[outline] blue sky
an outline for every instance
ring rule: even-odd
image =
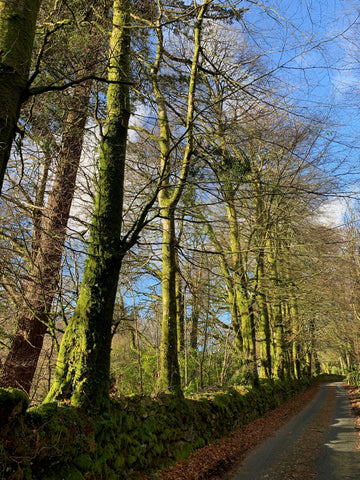
[[[340,165],[335,172],[341,182],[343,193],[358,194],[360,182],[360,108],[360,18],[360,7],[358,1],[330,0],[271,0],[262,2],[252,1],[241,2],[248,8],[244,18],[244,25],[254,47],[263,53],[267,65],[274,69],[274,73],[287,96],[286,100],[298,105],[311,116],[315,114],[326,119],[327,126],[324,130],[324,138],[333,138],[327,168],[332,171],[336,165]],[[339,215],[343,209],[343,200],[331,200],[331,210]]]

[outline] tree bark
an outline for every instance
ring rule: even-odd
[[[272,245],[270,240],[267,241],[268,249],[268,259],[271,275],[273,282],[272,298],[270,300],[274,325],[274,343],[275,341],[274,350],[274,376],[282,380],[285,376],[285,352],[284,329],[284,325],[282,311],[282,304],[279,289],[279,281],[277,261],[278,260],[277,253],[277,245]]]
[[[154,94],[158,110],[159,136],[161,169],[163,178],[162,187],[159,193],[159,203],[163,224],[163,243],[162,252],[163,258],[162,293],[163,307],[159,386],[162,390],[167,390],[181,397],[182,393],[177,348],[178,342],[177,337],[176,308],[176,246],[175,223],[175,212],[185,186],[193,153],[193,129],[195,96],[200,50],[203,17],[209,4],[205,2],[199,9],[194,30],[194,50],[189,81],[186,126],[186,143],[178,180],[175,184],[171,184],[172,164],[170,141],[171,135],[167,111],[167,104],[160,86],[159,75],[164,53],[163,43],[162,18],[163,13],[159,1],[159,13],[156,30],[158,42],[155,61],[151,71]]]
[[[260,352],[260,374],[262,377],[271,378],[272,373],[271,356],[271,338],[270,321],[268,309],[268,305],[266,299],[266,291],[264,283],[264,278],[265,274],[264,269],[264,252],[262,247],[257,259],[257,297],[259,312],[259,330]]]
[[[225,201],[228,217],[230,241],[233,262],[232,263],[232,272],[234,280],[235,290],[235,296],[240,323],[240,328],[242,341],[241,350],[241,368],[243,380],[255,385],[258,383],[255,330],[255,321],[247,289],[246,273],[244,269],[238,225],[236,209],[234,203],[234,187],[225,179],[225,188],[226,190]]]
[[[0,5],[0,103],[1,107],[0,114],[0,194],[2,187],[6,168],[10,155],[12,144],[15,137],[18,120],[25,90],[28,80],[35,34],[36,22],[40,6],[42,0],[25,0],[19,1],[3,0]]]
[[[231,323],[235,338],[235,345],[238,351],[241,353],[243,348],[243,341],[241,327],[241,322],[238,313],[238,307],[236,299],[236,290],[234,276],[231,271],[229,263],[223,251],[222,246],[213,229],[210,222],[208,222],[204,216],[199,212],[200,217],[205,224],[210,239],[219,255],[219,257],[221,272],[226,284],[228,297],[228,303],[231,316]]]
[[[162,332],[162,337],[160,349],[160,362],[161,366],[160,375],[160,388],[168,390],[176,395],[181,395],[181,383],[180,370],[178,361],[177,334],[177,313],[176,290],[176,273],[177,269],[175,243],[176,243],[174,210],[172,208],[166,209],[161,202],[162,210],[163,236],[162,243],[162,293],[163,309]]]
[[[110,82],[107,94],[107,114],[104,135],[100,147],[100,170],[95,205],[95,210],[90,232],[90,243],[79,297],[74,314],[66,329],[60,349],[55,374],[55,379],[46,401],[69,399],[71,404],[95,412],[107,413],[109,406],[111,330],[118,279],[122,260],[124,253],[120,237],[122,228],[124,180],[128,124],[130,115],[129,94],[130,44],[130,0],[113,0],[113,28],[110,43],[110,60],[108,76]]]
[[[178,256],[176,251],[176,288],[177,322],[177,347],[179,353],[183,353],[185,348],[185,307],[184,300],[185,302],[185,297],[182,285],[182,281]]]

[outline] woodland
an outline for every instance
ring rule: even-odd
[[[360,360],[359,239],[356,196],[346,193],[346,154],[333,156],[334,130],[330,109],[296,102],[284,61],[269,62],[266,51],[272,40],[285,51],[284,37],[262,42],[249,20],[254,8],[297,35],[300,28],[276,14],[275,7],[250,1],[225,2],[212,0],[202,2],[129,0],[24,0],[20,2],[5,0],[0,4],[0,185],[0,387],[25,391],[33,405],[63,402],[95,415],[107,415],[113,398],[168,394],[179,400],[200,392],[217,392],[232,386],[257,387],[265,380],[302,381],[321,372],[350,375],[357,380]],[[341,226],[326,220],[323,213],[335,197],[348,207]],[[319,47],[319,38],[304,38],[297,54]]]

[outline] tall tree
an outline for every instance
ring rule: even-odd
[[[27,262],[27,275],[17,299],[17,329],[0,376],[0,385],[17,387],[29,392],[43,343],[44,336],[49,327],[52,303],[58,288],[61,263],[71,206],[75,191],[77,174],[81,157],[93,81],[91,77],[95,75],[99,69],[100,43],[100,23],[108,22],[106,8],[92,8],[86,5],[88,22],[85,27],[76,22],[84,16],[84,5],[78,4],[72,12],[70,19],[66,8],[59,8],[50,13],[43,13],[53,21],[42,34],[35,49],[38,59],[36,67],[38,81],[49,83],[57,80],[58,72],[58,64],[66,59],[76,62],[76,74],[88,79],[83,82],[75,85],[64,92],[50,93],[34,97],[29,108],[23,108],[28,118],[25,133],[28,137],[26,143],[30,152],[33,144],[37,144],[43,159],[43,174],[34,196],[34,205],[30,220],[33,224],[30,257]],[[46,195],[52,156],[55,157],[56,171],[50,178],[53,184],[51,191]],[[86,48],[81,48],[85,37],[87,44]],[[71,75],[67,68],[61,75]],[[61,49],[61,57],[57,54]]]
[[[118,278],[124,251],[121,239],[123,219],[123,207],[124,179],[128,124],[130,114],[129,93],[130,69],[130,0],[113,0],[113,26],[110,40],[106,124],[100,148],[100,168],[93,221],[91,226],[89,250],[79,297],[74,314],[66,329],[61,345],[55,373],[55,379],[46,401],[68,398],[72,404],[97,411],[106,411],[109,406],[111,329]]]
[[[66,235],[66,229],[75,188],[77,172],[81,156],[85,125],[88,115],[88,106],[91,82],[89,81],[84,85],[77,86],[74,90],[70,105],[70,110],[65,121],[67,125],[63,134],[61,150],[57,158],[58,165],[55,175],[52,191],[50,192],[46,208],[41,209],[43,214],[35,217],[38,222],[43,218],[42,226],[34,224],[32,259],[27,281],[23,284],[22,293],[17,306],[19,313],[16,332],[0,376],[0,385],[4,387],[14,387],[19,388],[29,393],[43,343],[44,336],[49,326],[49,315],[57,288],[63,248]]]
[[[187,111],[185,122],[185,131],[186,143],[178,180],[175,184],[171,182],[171,178],[174,174],[174,159],[172,154],[171,133],[167,102],[161,88],[160,73],[165,54],[164,43],[164,36],[162,24],[164,12],[160,1],[158,17],[156,24],[157,44],[157,49],[155,61],[151,70],[151,80],[158,112],[159,131],[160,135],[161,167],[163,174],[162,188],[159,193],[159,203],[162,220],[162,298],[163,306],[162,335],[160,359],[160,387],[173,392],[177,395],[181,395],[181,385],[177,346],[177,321],[176,278],[177,273],[176,248],[175,211],[185,187],[194,147],[193,128],[195,109],[195,94],[200,56],[202,27],[204,16],[211,1],[207,1],[196,7],[196,22],[194,28],[194,50],[189,78]]]

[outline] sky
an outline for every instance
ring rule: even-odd
[[[311,116],[315,114],[325,119],[324,140],[332,139],[326,167],[335,174],[341,184],[341,197],[329,199],[329,215],[336,223],[341,223],[344,210],[344,195],[359,196],[360,172],[359,156],[360,152],[360,37],[360,4],[354,0],[271,0],[262,2],[250,1],[242,2],[248,9],[244,17],[244,25],[252,45],[263,53],[265,61],[286,92],[287,100],[300,107]]]

